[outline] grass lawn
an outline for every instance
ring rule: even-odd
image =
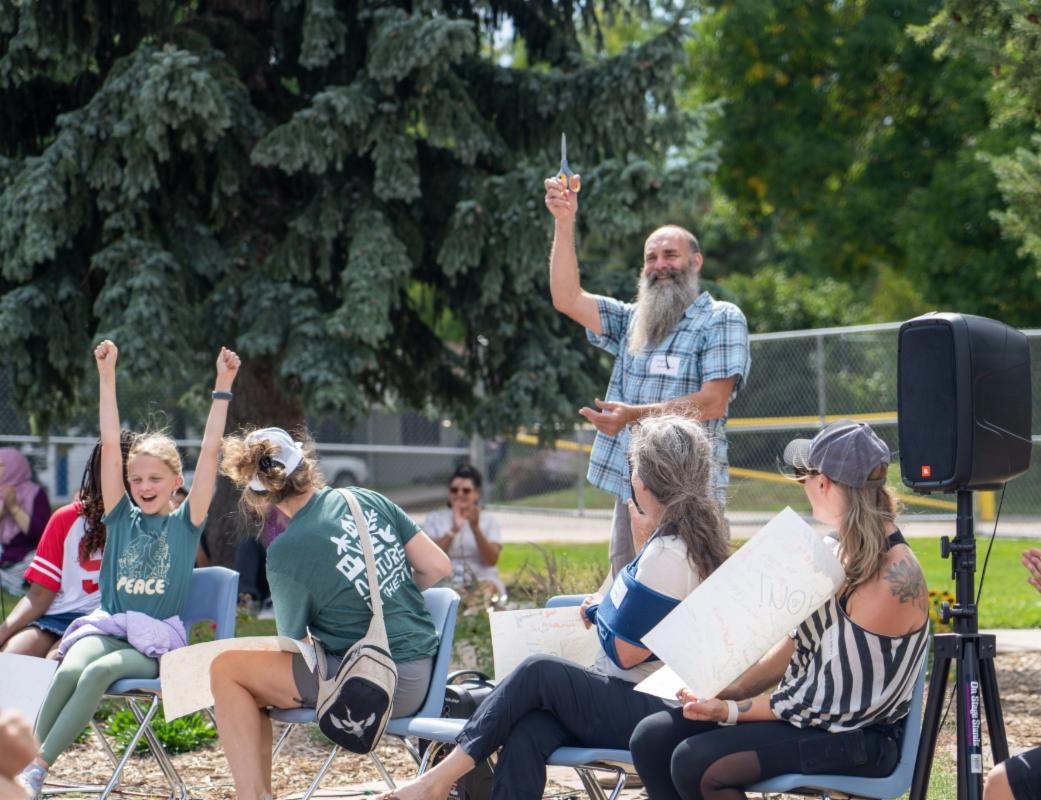
[[[1041,596],[1026,580],[1026,571],[1020,562],[1021,553],[1028,546],[1041,547],[1039,540],[1013,539],[995,539],[984,579],[979,614],[980,628],[1041,628]],[[939,539],[912,539],[909,544],[922,565],[930,589],[954,591],[954,581],[951,576],[951,560],[939,558]],[[989,540],[977,537],[977,568],[976,573],[977,589]]]
[[[980,611],[980,627],[1028,628],[1041,627],[1041,595],[1026,582],[1026,573],[1020,562],[1020,555],[1027,546],[1041,546],[1041,540],[996,539],[987,569]],[[606,567],[608,550],[607,543],[548,542],[542,545],[530,544],[514,544],[504,548],[499,564],[504,579],[509,585],[519,578],[521,573],[540,572],[546,569],[547,558],[552,559],[562,576],[587,577]],[[951,576],[951,561],[939,558],[939,539],[910,539],[911,546],[923,566],[930,589],[954,591],[954,582]],[[273,621],[239,618],[239,635],[266,635],[273,632]],[[980,538],[977,542],[978,581],[988,540]],[[9,613],[17,599],[4,594],[5,608]],[[744,543],[735,540],[735,547]]]
[[[984,580],[984,590],[980,605],[980,628],[1041,628],[1041,595],[1026,582],[1026,571],[1020,563],[1020,555],[1027,546],[1041,547],[1041,541],[1018,539],[997,539],[994,543]],[[525,563],[536,570],[544,563],[543,551],[556,557],[558,569],[585,573],[607,562],[608,543],[570,543],[517,544],[504,548],[500,561],[500,569],[507,584],[511,583]],[[930,589],[954,591],[954,581],[951,577],[951,561],[940,557],[938,539],[910,539],[910,545],[921,563]],[[988,540],[977,539],[977,584],[979,579]],[[735,540],[735,547],[744,543]]]

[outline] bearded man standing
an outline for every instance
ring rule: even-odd
[[[578,412],[597,428],[587,478],[592,484],[615,495],[610,555],[613,576],[632,559],[651,531],[641,524],[641,514],[632,501],[631,477],[626,455],[628,448],[628,427],[644,416],[668,410],[699,418],[712,438],[717,501],[724,508],[729,477],[725,425],[729,401],[741,387],[750,367],[747,326],[743,313],[733,304],[716,300],[707,292],[699,292],[698,279],[704,259],[694,234],[672,224],[655,230],[646,241],[636,303],[627,303],[583,291],[580,283],[574,232],[579,197],[555,177],[545,181],[545,202],[556,223],[550,257],[550,284],[553,307],[585,327],[590,342],[616,356],[605,400],[595,399],[596,409],[584,407]]]

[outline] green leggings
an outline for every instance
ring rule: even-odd
[[[36,734],[42,742],[41,756],[49,764],[53,764],[57,757],[70,745],[89,723],[106,689],[116,680],[124,678],[153,679],[158,676],[158,661],[139,652],[123,639],[107,636],[92,635],[76,641],[68,651],[56,672],[37,719]]]

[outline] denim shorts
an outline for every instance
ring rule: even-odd
[[[58,637],[62,637],[69,625],[75,620],[84,615],[79,612],[67,612],[58,614],[46,614],[29,623],[29,627],[35,627],[41,630],[52,634]]]

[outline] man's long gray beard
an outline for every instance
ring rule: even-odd
[[[689,305],[695,300],[699,291],[697,274],[691,266],[681,271],[669,271],[673,280],[652,280],[648,275],[641,275],[628,349],[631,355],[635,355],[646,346],[657,346],[671,333]]]

